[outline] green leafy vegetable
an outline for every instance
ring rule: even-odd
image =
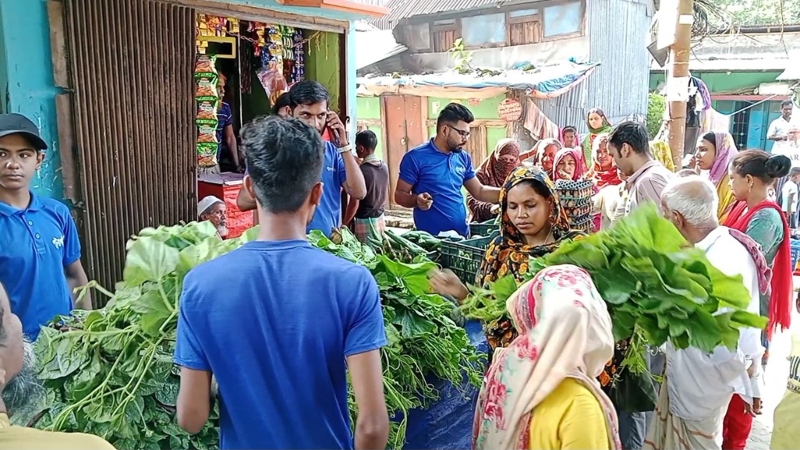
[[[238,239],[220,241],[212,225],[206,222],[143,230],[127,244],[128,253],[123,277],[106,308],[93,312],[76,311],[42,331],[35,347],[47,395],[33,425],[45,430],[88,432],[104,437],[119,449],[210,449],[219,447],[218,413],[215,408],[211,420],[199,434],[191,436],[182,431],[173,419],[179,383],[178,368],[172,364],[180,293],[184,276],[194,267],[237,248],[257,235],[257,230],[250,230]],[[439,396],[425,378],[432,375],[460,385],[466,376],[477,387],[481,380],[478,355],[469,343],[467,333],[449,318],[454,305],[437,295],[429,294],[427,275],[436,265],[419,254],[415,263],[403,263],[378,254],[360,243],[346,229],[327,237],[316,231],[308,236],[312,245],[369,268],[379,284],[389,345],[382,350],[385,390],[390,414],[404,417],[393,425],[390,447],[401,448],[405,442],[406,417],[411,409],[424,406]],[[350,398],[351,414],[355,415],[355,404]]]
[[[739,327],[764,328],[767,319],[744,311],[751,299],[739,276],[727,276],[710,264],[703,251],[689,246],[674,226],[660,216],[653,205],[645,205],[607,230],[561,245],[555,252],[532,261],[528,280],[545,267],[562,264],[573,264],[586,270],[591,276],[599,292],[607,304],[612,317],[614,338],[618,340],[633,338],[626,363],[634,372],[644,367],[640,356],[646,344],[657,347],[669,340],[678,348],[695,347],[709,352],[719,345],[736,347]],[[497,319],[506,314],[505,303],[516,286],[512,277],[506,277],[495,282],[486,289],[477,289],[462,307],[463,316],[489,321]],[[730,313],[714,315],[723,308],[730,309]]]

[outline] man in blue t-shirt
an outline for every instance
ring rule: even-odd
[[[34,195],[30,189],[30,182],[44,159],[47,146],[33,122],[20,114],[1,114],[0,119],[0,281],[8,294],[12,309],[22,322],[25,334],[32,340],[36,339],[42,326],[59,315],[67,315],[73,309],[73,290],[89,283],[80,261],[81,248],[75,224],[67,207],[58,201]],[[87,291],[78,308],[91,309],[91,299]]]
[[[319,133],[300,120],[260,117],[244,127],[241,136],[249,173],[244,180],[245,189],[256,201],[261,226],[258,239],[192,270],[184,280],[179,313],[175,359],[182,371],[177,406],[177,423],[189,433],[198,433],[207,422],[212,406],[212,375],[217,381],[220,400],[220,449],[384,449],[388,439],[389,421],[384,398],[380,348],[387,344],[378,286],[368,270],[311,246],[306,240],[306,228],[324,196],[321,178],[326,167],[324,147]],[[348,371],[359,411],[353,441],[348,406]]]
[[[323,185],[322,197],[307,231],[320,230],[326,235],[330,235],[333,229],[341,227],[342,215],[341,188],[351,197],[361,200],[367,194],[363,175],[353,154],[348,138],[347,130],[336,113],[328,110],[328,93],[324,86],[315,81],[306,80],[296,83],[289,89],[289,100],[292,116],[312,126],[321,136],[327,129],[333,132],[334,142],[324,141],[325,151],[325,159],[321,178]],[[255,210],[255,201],[243,187],[238,194],[237,205],[241,211]]]
[[[475,176],[470,155],[463,151],[470,137],[470,124],[475,120],[472,114],[465,106],[455,103],[450,103],[442,109],[437,119],[436,136],[428,142],[417,147],[405,154],[400,164],[400,172],[394,195],[397,203],[404,207],[413,208],[413,217],[416,228],[435,235],[451,230],[466,238],[469,234],[466,205],[462,191],[462,185],[477,200],[489,203],[498,203],[500,188],[484,186]]]

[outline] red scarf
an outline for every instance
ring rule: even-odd
[[[789,328],[791,321],[791,301],[793,280],[791,262],[791,253],[788,224],[785,216],[781,209],[774,201],[764,200],[746,213],[747,203],[741,200],[735,204],[724,225],[745,233],[753,216],[761,209],[772,208],[779,212],[783,223],[784,238],[780,244],[773,263],[771,285],[771,297],[770,295],[767,335],[770,340],[776,327],[780,326],[784,330]]]
[[[597,188],[601,188],[608,185],[618,185],[622,183],[618,176],[617,168],[613,163],[610,169],[604,171],[599,163],[595,162],[594,167],[594,172],[593,177]]]

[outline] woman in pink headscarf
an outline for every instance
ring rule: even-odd
[[[730,185],[729,170],[730,164],[738,154],[738,150],[730,133],[726,132],[708,132],[702,136],[698,143],[695,159],[698,168],[707,171],[710,181],[716,186],[719,203],[717,213],[720,224],[725,221],[736,200]]]
[[[575,181],[580,179],[586,174],[586,169],[582,161],[581,149],[577,148],[564,148],[557,152],[553,164],[553,181],[562,180],[570,180]]]
[[[478,450],[594,449],[599,450],[615,450],[621,448],[617,433],[617,418],[614,407],[596,380],[615,351],[612,324],[606,305],[586,272],[573,265],[558,265],[541,270],[532,280],[524,284],[507,300],[506,307],[520,333],[508,348],[498,350],[484,380],[476,407],[473,431],[473,449]]]

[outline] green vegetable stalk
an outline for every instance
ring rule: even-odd
[[[241,238],[225,241],[219,239],[213,226],[206,222],[144,230],[130,241],[123,277],[106,308],[88,313],[77,311],[42,332],[35,346],[47,396],[32,425],[42,429],[93,433],[106,438],[118,449],[212,449],[218,447],[217,409],[212,414],[212,419],[198,435],[189,436],[176,425],[174,415],[179,382],[179,369],[172,364],[179,299],[183,278],[192,268],[241,246],[256,235],[257,229],[250,230]],[[427,273],[434,267],[432,262],[405,264],[375,253],[361,244],[346,229],[329,238],[314,232],[308,237],[313,245],[369,268],[378,282],[382,297],[389,345],[383,349],[384,381],[389,413],[406,415],[410,409],[423,406],[438,397],[424,377],[432,375],[460,384],[465,371],[473,384],[479,385],[478,356],[469,344],[466,332],[455,325],[449,317],[451,305],[441,297],[427,293]],[[405,436],[405,420],[394,425],[390,446],[401,449]],[[351,397],[351,415],[355,411]]]
[[[767,319],[747,312],[750,297],[739,276],[727,276],[710,264],[703,251],[690,246],[672,224],[659,215],[654,205],[645,205],[607,230],[561,245],[555,252],[533,261],[527,279],[531,279],[540,270],[551,265],[572,264],[582,268],[590,274],[599,292],[607,304],[612,318],[614,338],[619,340],[632,338],[635,329],[641,332],[639,345],[631,346],[637,354],[628,354],[623,365],[636,372],[645,367],[642,353],[645,344],[658,348],[668,340],[677,348],[695,347],[708,352],[721,344],[733,349],[738,341],[740,327],[764,328]],[[486,289],[477,289],[461,308],[465,317],[491,321],[506,314],[505,302],[518,287],[511,277],[498,280]]]

